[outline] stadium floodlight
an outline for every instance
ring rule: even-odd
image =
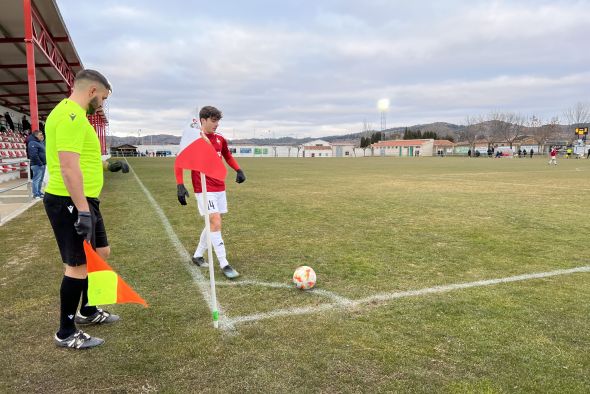
[[[390,100],[386,98],[384,98],[379,100],[378,99],[377,106],[379,110],[379,111],[383,112],[388,111],[388,110],[390,106]]]
[[[382,131],[386,129],[386,113],[388,110],[390,106],[390,100],[386,98],[385,98],[378,100],[377,105],[377,106],[380,112],[381,118],[381,129]]]

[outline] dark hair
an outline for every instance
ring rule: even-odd
[[[80,71],[76,74],[74,82],[77,82],[83,80],[87,80],[97,82],[101,84],[111,92],[112,92],[112,88],[109,82],[106,77],[99,72],[95,70],[85,69]]]
[[[221,111],[220,111],[216,108],[212,106],[205,106],[200,110],[199,114],[199,118],[202,119],[207,119],[211,118],[214,120],[220,120],[223,116]]]

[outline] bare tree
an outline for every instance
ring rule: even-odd
[[[363,135],[366,137],[370,137],[370,135],[374,132],[374,128],[373,128],[371,123],[369,122],[367,122],[366,117],[363,121]]]
[[[542,148],[546,140],[541,134],[541,128],[543,124],[542,119],[533,114],[527,120],[526,124],[528,131],[537,144]]]
[[[569,126],[568,135],[567,139],[571,142],[579,137],[574,138],[570,136],[574,135],[575,128],[584,126],[588,123],[590,123],[590,105],[587,103],[578,102],[573,107],[569,108],[564,111],[564,115],[567,121]]]
[[[561,127],[560,126],[558,117],[553,117],[547,124],[543,124],[541,120],[533,115],[529,121],[529,122],[534,140],[536,141],[540,148],[540,152],[545,152],[545,146],[550,140],[554,139],[560,132]]]
[[[577,104],[572,107],[565,110],[564,112],[564,116],[570,126],[574,128],[582,126],[586,123],[590,123],[590,105],[587,103],[578,102]]]
[[[479,134],[479,119],[474,116],[467,116],[465,119],[465,127],[459,132],[461,140],[465,141],[469,143],[469,149],[474,151],[475,146],[475,142]]]
[[[497,134],[493,126],[493,122],[491,122],[487,119],[480,115],[477,119],[477,127],[479,138],[485,140],[488,148],[494,145],[497,141]]]
[[[518,114],[511,112],[492,112],[489,117],[491,125],[493,128],[496,136],[509,144],[510,148],[512,148],[515,141],[520,137],[524,135],[524,130],[525,118]]]

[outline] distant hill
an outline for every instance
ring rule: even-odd
[[[452,136],[456,141],[460,132],[465,126],[458,125],[442,122],[436,122],[434,123],[408,126],[407,129],[413,131],[419,130],[423,133],[429,131],[436,132],[439,138],[443,139],[447,136]],[[377,131],[375,130],[368,130],[364,132],[360,132],[344,135],[322,137],[321,139],[331,142],[346,140],[357,140],[364,136],[369,136]],[[406,127],[397,127],[395,128],[390,128],[382,131],[385,135],[385,140],[398,139],[402,139]]]
[[[347,141],[357,141],[363,136],[371,135],[377,130],[370,130],[365,132],[359,132],[342,135],[337,135],[314,138],[307,137],[303,138],[284,137],[272,139],[268,138],[233,139],[229,142],[235,144],[266,145],[289,145],[291,146],[303,144],[313,140],[320,139],[330,142]],[[112,146],[117,146],[125,144],[136,145],[155,145],[176,144],[180,144],[180,136],[164,134],[142,136],[141,138],[133,136],[122,137],[112,136],[107,136],[107,145]],[[458,132],[465,127],[443,122],[435,122],[437,123],[409,126],[409,130],[434,131],[442,138],[448,135],[453,136],[457,141]],[[386,139],[401,139],[406,127],[399,127],[384,130]]]
[[[268,138],[234,139],[229,142],[236,144],[261,145],[273,145],[277,146],[284,145],[300,145],[313,140],[320,139],[330,142],[351,141],[359,141],[362,136],[369,136],[378,131],[374,130],[368,130],[363,132],[359,132],[342,135],[337,135],[314,138],[302,138],[284,137],[272,139]],[[146,145],[156,145],[179,144],[181,137],[167,134],[152,135],[144,136],[140,138],[131,136],[125,137],[107,136],[107,145],[112,146],[118,146],[124,144],[138,145],[141,139],[141,144]],[[453,138],[455,141],[459,141],[461,132],[466,126],[442,122],[435,122],[433,123],[408,126],[407,129],[413,131],[420,130],[422,133],[430,131],[436,133],[440,139],[444,139],[448,136]],[[406,127],[396,127],[387,129],[383,131],[386,140],[397,139],[402,139]],[[562,133],[566,134],[572,132],[568,126],[561,125]]]

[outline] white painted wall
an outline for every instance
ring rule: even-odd
[[[179,152],[180,145],[167,144],[163,145],[133,145],[137,147],[137,151],[140,153],[145,153],[146,151],[149,153],[154,153],[157,151],[169,151],[173,154],[171,155],[175,155]]]
[[[247,145],[235,145],[229,144],[228,146],[234,157],[297,157],[297,146],[269,146]],[[302,148],[299,152],[301,157]]]
[[[433,156],[434,140],[426,140],[422,144],[418,144],[413,145],[411,150],[409,146],[394,146],[376,147],[374,150],[374,156],[386,156],[401,157],[416,156],[416,152],[419,151],[419,156]]]

